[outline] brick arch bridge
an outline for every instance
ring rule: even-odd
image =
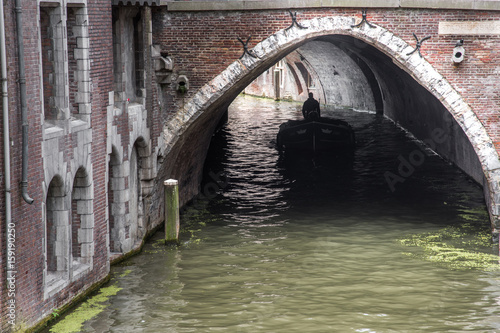
[[[393,119],[483,185],[494,234],[499,232],[500,171],[500,125],[500,0],[251,0],[212,1],[138,0],[41,0],[33,1],[4,1],[0,8],[7,48],[2,47],[3,125],[4,149],[0,151],[0,183],[5,187],[0,199],[2,261],[0,295],[0,331],[7,332],[36,326],[41,328],[57,309],[70,308],[66,305],[105,281],[114,258],[120,260],[141,247],[146,235],[163,222],[163,179],[179,179],[181,203],[189,202],[199,191],[203,166],[212,134],[232,100],[256,78],[285,56],[293,67],[304,55],[325,87],[327,102],[335,105],[334,88],[357,87],[365,93],[339,94],[350,102],[373,95],[365,104]],[[394,169],[386,172],[388,189],[396,189],[409,175],[399,172],[398,163],[403,160],[419,164],[413,155],[394,157]],[[464,60],[456,65],[450,60],[457,40],[463,40]],[[336,83],[326,71],[319,71],[322,62],[337,67]],[[251,36],[246,49],[256,56],[243,55],[243,44]],[[374,27],[362,22],[362,8],[367,8],[366,19]],[[292,24],[291,10],[296,16],[296,24]],[[409,55],[418,44],[421,51]],[[180,90],[179,82],[189,83]]]
[[[361,10],[343,8],[324,10],[309,9],[298,13],[296,23],[292,24],[291,13],[285,10],[266,11],[212,12],[159,10],[153,14],[153,43],[157,43],[174,60],[173,81],[182,74],[190,80],[190,89],[186,95],[173,94],[162,89],[163,100],[171,101],[171,113],[160,140],[161,149],[175,162],[159,171],[159,176],[166,175],[180,179],[182,195],[186,201],[197,193],[204,159],[212,133],[224,111],[234,98],[259,75],[291,52],[310,42],[321,40],[340,46],[349,55],[363,61],[371,71],[382,91],[384,113],[405,127],[443,156],[461,168],[483,186],[492,224],[493,234],[497,234],[500,226],[498,217],[499,173],[497,118],[494,114],[500,104],[491,87],[499,88],[498,70],[493,63],[500,58],[494,48],[500,46],[498,35],[478,35],[459,27],[456,32],[446,32],[451,21],[465,17],[469,20],[483,20],[489,12],[472,12],[456,10],[376,9],[368,12],[369,24],[361,21]],[[471,45],[472,51],[466,62],[455,66],[450,59],[458,37]],[[392,190],[406,177],[391,169],[386,174],[388,185]],[[244,42],[249,35],[253,36],[248,45],[249,54],[245,52],[237,37]],[[417,42],[414,38],[413,31],[421,43],[421,49],[414,53]],[[228,27],[240,27],[244,25],[246,29],[236,28],[228,31]],[[480,78],[487,79],[486,89]],[[422,42],[425,36],[432,37]],[[202,61],[201,70],[196,70]],[[425,19],[418,19],[421,14]]]

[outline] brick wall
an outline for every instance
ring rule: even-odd
[[[113,44],[112,33],[111,5],[109,1],[97,0],[88,1],[89,33],[90,38],[91,80],[93,89],[91,93],[92,109],[92,156],[94,195],[94,241],[95,245],[94,254],[94,282],[103,277],[107,274],[107,261],[108,251],[106,239],[107,235],[107,184],[106,180],[107,162],[107,110],[109,94],[112,90],[113,76],[113,54],[111,46]]]
[[[38,7],[38,1],[23,1],[23,26],[26,69],[27,104],[28,111],[29,133],[28,193],[35,200],[32,205],[25,203],[20,195],[19,183],[21,179],[21,127],[17,64],[17,49],[14,1],[5,1],[7,58],[9,63],[9,120],[12,143],[11,152],[12,214],[16,227],[16,325],[32,326],[52,312],[52,310],[64,304],[93,284],[103,279],[108,273],[107,223],[106,170],[107,166],[106,135],[108,96],[112,90],[113,68],[111,22],[111,2],[106,0],[88,0],[89,31],[92,41],[90,45],[92,92],[91,93],[92,112],[90,126],[92,151],[91,155],[92,171],[94,210],[94,234],[95,246],[93,260],[93,269],[85,278],[72,282],[54,297],[45,300],[43,279],[45,261],[43,239],[45,228],[43,224],[43,210],[48,184],[44,184],[46,170],[43,161],[43,126],[41,84],[43,83],[46,96],[52,96],[52,89],[48,74],[52,72],[50,57],[40,57]],[[71,165],[81,137],[75,133],[59,135],[56,149],[63,153],[63,160],[68,170],[58,170],[64,178],[67,171],[75,174],[80,165]],[[12,328],[8,321],[6,304],[7,294],[1,283],[1,318],[0,331],[7,332]],[[2,247],[1,274],[0,278],[5,282],[5,225],[2,223],[0,242]],[[74,59],[70,59],[70,82],[76,66]],[[73,82],[70,100],[75,101],[77,87]],[[77,41],[69,36],[68,41],[70,50],[74,49]],[[4,190],[1,196],[2,222],[5,210],[4,203]],[[72,26],[75,21],[75,15],[69,15],[68,25]],[[42,25],[47,26],[49,17],[43,15]],[[80,255],[82,250],[80,246],[75,246],[75,255]],[[41,59],[44,63],[41,80],[40,75]],[[73,103],[73,110],[78,111],[78,106]],[[50,43],[48,36],[41,37]],[[51,109],[47,102],[44,109]],[[42,49],[52,46],[43,44]],[[46,33],[48,29],[42,29],[42,34]],[[1,187],[5,185],[2,176]]]
[[[36,312],[36,305],[32,301],[31,295],[39,296],[42,285],[40,278],[43,274],[43,268],[39,267],[42,259],[40,236],[44,231],[40,224],[41,218],[41,205],[43,194],[41,190],[41,181],[43,177],[43,167],[41,157],[41,148],[40,101],[40,78],[38,74],[40,65],[38,47],[39,43],[38,36],[37,22],[31,18],[37,17],[36,3],[23,3],[23,14],[26,79],[27,99],[26,103],[28,112],[29,136],[28,193],[35,201],[32,205],[26,204],[21,197],[19,185],[21,178],[21,144],[22,140],[20,99],[18,82],[19,78],[17,55],[17,39],[14,29],[16,29],[14,5],[14,1],[9,1],[4,8],[6,16],[6,39],[9,67],[9,99],[10,133],[12,138],[11,155],[12,211],[13,221],[16,225],[16,293],[16,319],[20,322],[28,318],[30,313]],[[6,325],[6,321],[2,320],[2,325]]]

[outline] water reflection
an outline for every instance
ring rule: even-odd
[[[415,143],[389,120],[370,114],[335,112],[353,126],[356,132],[357,146],[353,159],[344,164],[306,160],[293,163],[282,159],[275,148],[276,130],[284,120],[301,117],[299,104],[240,97],[231,107],[228,124],[212,143],[203,188],[210,189],[209,200],[200,200],[183,212],[182,247],[166,248],[160,244],[161,234],[147,244],[144,252],[113,269],[113,282],[124,289],[111,299],[106,310],[83,327],[82,332],[386,332],[493,332],[500,329],[499,305],[500,289],[498,273],[476,269],[460,270],[426,260],[422,249],[403,246],[398,240],[406,235],[431,233],[467,222],[477,227],[474,232],[486,232],[488,223],[481,189],[461,173],[430,153],[423,164],[392,192],[383,174],[398,167],[398,156],[415,150]]]

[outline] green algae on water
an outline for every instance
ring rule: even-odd
[[[79,306],[73,311],[50,329],[50,332],[59,333],[67,333],[80,332],[85,322],[93,318],[103,311],[108,306],[105,303],[110,297],[115,295],[123,288],[119,288],[115,284],[107,287],[101,288],[98,294],[90,298]]]
[[[409,252],[403,254],[413,257],[419,258],[444,265],[454,269],[475,269],[487,271],[493,271],[500,270],[499,260],[499,256],[492,253],[491,235],[489,235],[489,231],[484,228],[479,228],[469,223],[466,223],[459,226],[450,226],[431,233],[415,234],[399,240],[405,246],[421,248],[422,252]]]
[[[215,223],[220,220],[214,217],[208,210],[206,206],[209,203],[201,201],[196,204],[191,206],[186,207],[185,210],[181,215],[181,227],[180,234],[185,236],[189,240],[183,244],[186,245],[198,244],[202,242],[202,238],[199,237],[199,235],[204,228],[213,223]]]
[[[118,275],[121,277],[124,277],[128,275],[133,271],[129,269],[125,270],[122,274]]]

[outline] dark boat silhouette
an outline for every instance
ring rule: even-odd
[[[354,152],[355,144],[355,138],[353,129],[346,121],[323,117],[310,117],[309,119],[299,120],[290,120],[280,125],[277,137],[277,147],[279,151],[288,154],[319,153],[334,154]]]

